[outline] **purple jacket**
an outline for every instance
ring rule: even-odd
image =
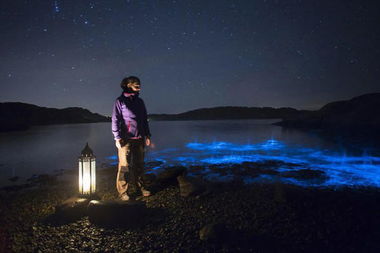
[[[138,97],[138,94],[123,94],[116,99],[113,109],[112,118],[112,130],[115,140],[120,139],[126,139],[144,137],[148,136],[149,137],[151,136],[147,119],[147,113],[145,105],[142,99]]]

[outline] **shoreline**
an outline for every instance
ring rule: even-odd
[[[148,251],[189,252],[221,251],[230,252],[242,251],[287,252],[356,251],[375,252],[380,249],[380,244],[375,240],[379,237],[380,189],[371,187],[339,188],[310,188],[280,183],[255,183],[244,185],[237,181],[227,182],[207,182],[207,187],[211,190],[204,194],[187,197],[182,197],[180,188],[175,181],[168,182],[151,196],[143,199],[148,209],[156,213],[145,219],[145,223],[134,228],[122,227],[109,227],[92,224],[87,216],[82,217],[77,220],[60,224],[51,224],[45,220],[54,213],[56,206],[69,197],[75,196],[77,191],[76,171],[63,172],[67,178],[63,181],[46,178],[30,189],[4,192],[0,190],[1,202],[0,223],[2,228],[0,233],[2,245],[6,245],[11,252],[52,251],[64,252],[71,251],[89,251],[94,252],[123,251],[144,252]],[[117,200],[117,194],[114,186],[115,166],[98,171],[98,194],[102,200]],[[201,240],[199,234],[204,226],[212,226],[216,224],[214,235],[208,240]]]

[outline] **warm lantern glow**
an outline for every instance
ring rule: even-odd
[[[79,158],[79,193],[83,195],[90,195],[96,192],[96,165],[95,156],[94,156],[92,151],[89,147],[87,143],[86,146],[83,150],[81,155]]]

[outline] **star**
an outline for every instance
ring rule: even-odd
[[[58,13],[60,12],[60,8],[58,2],[59,1],[54,1],[54,6],[53,4],[54,8],[54,10],[57,14]]]

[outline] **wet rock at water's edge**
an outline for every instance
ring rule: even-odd
[[[325,172],[320,170],[302,169],[300,170],[288,171],[281,173],[281,176],[284,177],[288,177],[297,179],[302,180],[310,180],[315,179],[324,180],[327,178]]]
[[[162,172],[158,174],[157,179],[157,184],[158,184],[163,187],[169,186],[172,185],[177,185],[177,176],[178,176],[186,172],[186,168],[181,166],[174,166],[176,167],[171,167],[167,168]]]
[[[188,177],[184,174],[177,176],[177,180],[179,185],[180,190],[180,194],[182,197],[186,197],[198,195],[205,191],[205,185],[200,182],[195,180],[194,178],[190,178]]]

